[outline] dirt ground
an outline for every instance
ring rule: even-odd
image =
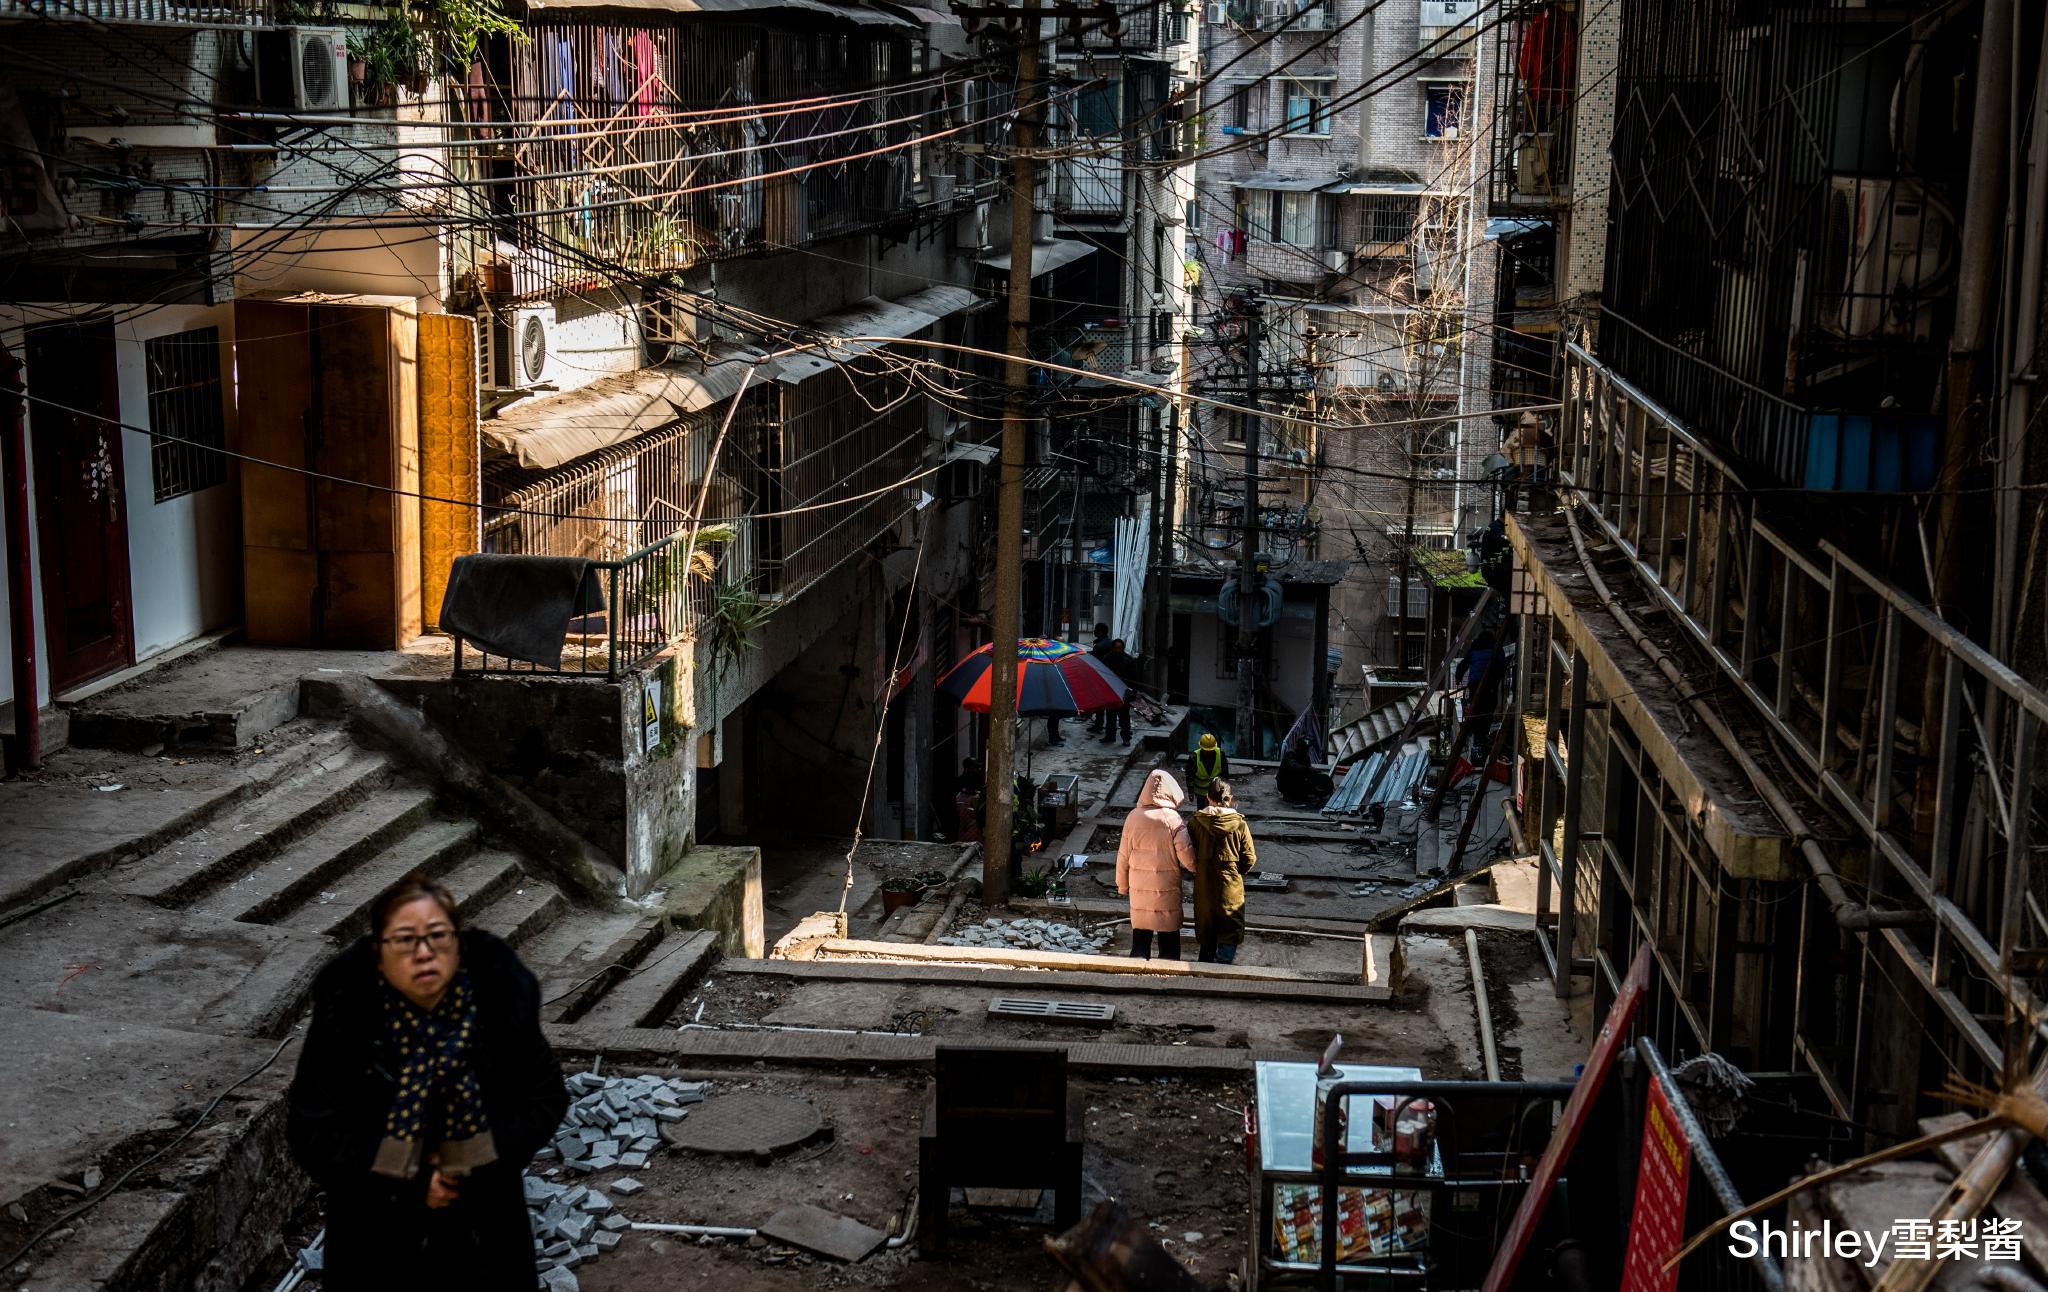
[[[820,1109],[833,1129],[832,1138],[767,1164],[666,1150],[638,1175],[646,1192],[617,1202],[632,1220],[754,1228],[785,1203],[810,1203],[884,1230],[900,1226],[915,1183],[918,1132],[926,1085],[924,1077],[758,1072],[716,1078],[711,1096],[742,1089],[801,1097]],[[1248,1185],[1244,1157],[1241,1109],[1250,1101],[1249,1083],[1179,1078],[1167,1080],[1082,1080],[1076,1084],[1087,1101],[1083,1210],[1108,1197],[1122,1201],[1152,1225],[1156,1234],[1195,1275],[1221,1288],[1241,1266]],[[1049,1195],[1037,1215],[969,1208],[954,1200],[949,1247],[942,1258],[920,1259],[909,1246],[849,1265],[760,1241],[718,1240],[630,1231],[619,1248],[576,1270],[585,1292],[628,1292],[677,1287],[756,1292],[821,1288],[1044,1289],[1057,1269],[1041,1248],[1052,1231]]]

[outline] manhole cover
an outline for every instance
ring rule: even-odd
[[[820,1111],[801,1099],[765,1094],[737,1093],[708,1099],[693,1108],[688,1119],[661,1125],[661,1134],[673,1147],[705,1153],[751,1157],[763,1161],[831,1134]]]

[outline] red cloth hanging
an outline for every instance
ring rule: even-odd
[[[635,108],[637,115],[644,117],[656,115],[658,108],[657,87],[659,83],[658,61],[655,43],[650,33],[644,30],[634,32],[631,42],[635,69]]]

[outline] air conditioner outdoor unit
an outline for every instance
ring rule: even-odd
[[[339,112],[349,108],[348,54],[345,33],[337,28],[285,27],[257,33],[255,67],[258,99],[267,107],[300,112]]]
[[[489,329],[490,343],[484,348],[483,383],[486,388],[498,390],[526,390],[553,384],[555,311],[551,306],[506,308],[494,315]]]
[[[1210,0],[1206,7],[1205,17],[1207,24],[1219,26],[1226,24],[1228,20],[1224,0]]]
[[[1914,335],[1931,322],[1926,303],[1909,299],[1916,289],[1946,269],[1949,230],[1943,217],[1930,208],[1914,182],[1833,176],[1814,285],[1821,296],[1816,320],[1823,330],[1848,338]]]
[[[1345,249],[1326,249],[1323,254],[1324,266],[1328,272],[1338,274],[1347,273],[1352,263],[1350,255]]]

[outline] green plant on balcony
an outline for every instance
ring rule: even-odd
[[[701,258],[705,250],[685,220],[670,215],[658,215],[649,223],[634,230],[629,237],[628,257],[631,264],[640,267],[689,263]]]
[[[645,581],[642,594],[649,604],[636,607],[636,613],[652,611],[656,600],[669,600],[679,603],[688,598],[690,582],[714,580],[717,574],[719,561],[718,547],[736,538],[737,531],[730,525],[717,524],[698,527],[694,534],[687,527],[674,532],[672,546],[656,554],[660,562],[658,575]],[[686,544],[690,548],[687,561],[676,560],[674,554],[683,550]]]
[[[490,36],[504,36],[514,40],[524,40],[525,34],[518,22],[507,15],[496,0],[430,0],[433,23],[439,33],[443,59],[452,70],[463,71],[473,62],[483,39]]]
[[[390,102],[399,86],[423,88],[431,46],[424,31],[415,23],[409,10],[396,6],[376,25],[352,29],[346,39],[352,70],[361,69],[360,82],[370,103]]]
[[[733,662],[760,644],[754,639],[776,608],[775,604],[762,599],[747,580],[717,586],[714,591],[709,630],[714,661]]]

